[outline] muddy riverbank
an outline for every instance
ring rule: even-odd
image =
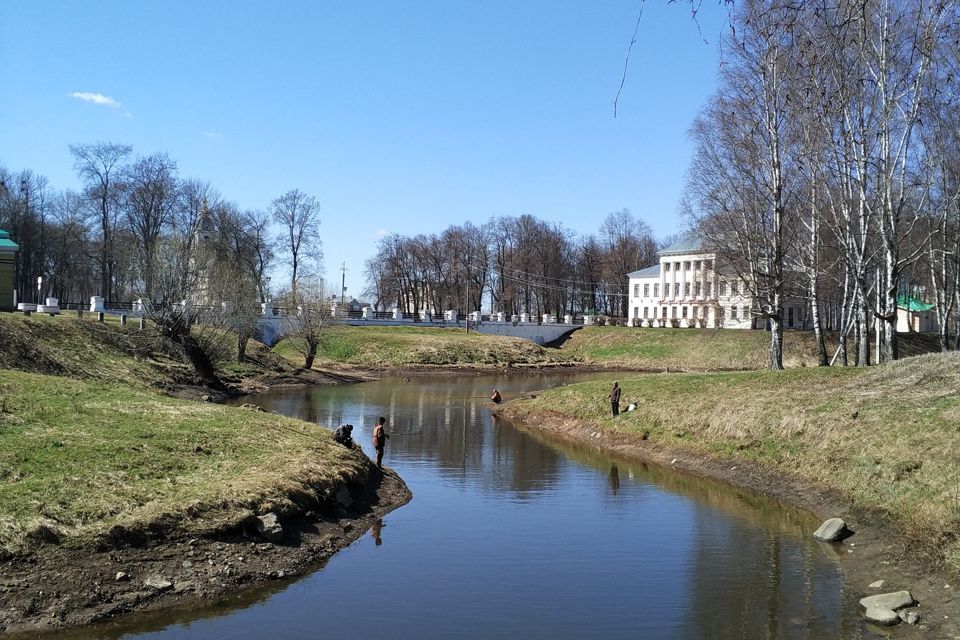
[[[15,637],[41,636],[60,628],[106,621],[129,614],[204,601],[213,602],[257,584],[287,580],[310,571],[369,530],[384,515],[408,502],[413,497],[403,481],[391,470],[380,472],[370,463],[365,483],[346,487],[331,500],[299,509],[293,507],[281,515],[282,539],[271,542],[258,534],[254,523],[210,537],[168,536],[159,531],[141,544],[119,541],[111,548],[91,550],[45,544],[30,553],[0,561],[0,629]]]

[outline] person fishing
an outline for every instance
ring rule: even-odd
[[[382,459],[384,454],[385,442],[390,436],[385,431],[385,425],[386,421],[385,417],[381,416],[374,427],[373,432],[373,445],[376,451],[376,462],[378,469],[382,469]]]
[[[612,416],[619,416],[619,407],[621,395],[621,389],[617,380],[615,381],[608,397],[611,400]]]
[[[498,404],[502,403],[502,397],[500,393],[497,389],[494,389],[490,399],[493,403]]]
[[[334,431],[334,440],[340,444],[348,448],[353,448],[353,442],[352,435],[353,425],[346,424],[348,425],[341,425]]]

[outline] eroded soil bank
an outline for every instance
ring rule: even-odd
[[[365,483],[346,487],[347,493],[331,491],[332,499],[304,508],[291,508],[281,515],[283,539],[270,543],[257,533],[253,520],[240,528],[211,537],[165,536],[161,531],[142,544],[117,544],[114,548],[91,551],[47,544],[28,554],[0,561],[0,629],[17,637],[39,635],[68,626],[95,623],[138,612],[204,601],[212,602],[256,584],[289,579],[307,572],[364,534],[379,518],[409,501],[412,495],[402,480],[391,470],[378,471],[369,463]]]
[[[960,599],[956,596],[958,576],[933,563],[883,515],[859,508],[839,493],[786,474],[778,474],[749,461],[714,456],[676,446],[667,446],[644,439],[640,435],[626,434],[602,428],[588,421],[573,418],[545,409],[531,412],[508,403],[492,409],[495,414],[522,429],[534,430],[560,439],[592,446],[609,455],[629,460],[657,464],[677,471],[728,483],[733,490],[744,489],[773,498],[785,504],[807,510],[819,518],[842,517],[855,534],[841,543],[820,543],[838,559],[851,584],[864,596],[904,589],[909,591],[920,604],[921,619],[920,626],[924,638],[960,639]],[[902,624],[885,632],[894,637],[906,637],[919,629]],[[868,587],[879,579],[884,581],[881,589]]]

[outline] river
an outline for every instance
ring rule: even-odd
[[[319,569],[290,583],[270,585],[212,606],[156,613],[82,631],[75,637],[172,638],[551,638],[883,638],[861,622],[854,593],[847,587],[834,549],[811,538],[818,523],[806,514],[760,496],[651,465],[615,459],[592,448],[559,443],[493,418],[483,402],[495,386],[507,397],[581,379],[613,378],[607,374],[554,373],[503,377],[458,375],[303,389],[276,390],[243,400],[323,425],[355,424],[354,436],[369,454],[371,426],[379,415],[387,417],[391,436],[384,461],[406,480],[415,498]]]

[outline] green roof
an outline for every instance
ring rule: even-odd
[[[701,253],[709,251],[703,238],[694,233],[689,233],[677,242],[661,250],[657,253],[662,256],[667,255],[682,254]]]
[[[897,306],[906,309],[911,312],[918,312],[929,311],[933,309],[935,304],[925,303],[914,298],[905,296],[899,296],[897,300]]]
[[[18,249],[18,245],[11,240],[9,232],[0,229],[0,250],[6,250],[15,251]]]
[[[659,264],[626,274],[630,278],[640,278],[659,277],[660,273],[660,265]]]

